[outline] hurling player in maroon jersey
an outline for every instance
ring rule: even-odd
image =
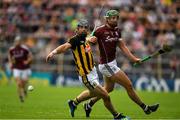
[[[116,46],[133,62],[140,62],[140,59],[133,55],[127,47],[124,41],[121,37],[121,32],[119,28],[117,27],[118,23],[119,16],[119,12],[115,10],[108,10],[105,16],[106,23],[98,28],[96,30],[93,37],[89,37],[87,41],[95,43],[97,42],[99,46],[100,55],[99,66],[98,66],[100,71],[103,75],[105,79],[105,83],[104,85],[105,89],[109,92],[113,91],[115,83],[117,83],[123,86],[126,90],[129,96],[135,103],[141,107],[146,114],[150,114],[151,112],[155,112],[159,106],[159,104],[151,105],[146,105],[139,97],[136,93],[134,89],[131,81],[125,73],[117,66],[116,57]],[[98,100],[98,98],[92,98],[89,102],[84,105],[87,106],[85,110],[87,115],[91,113],[88,111]]]
[[[27,93],[26,86],[27,88],[28,79],[31,73],[30,66],[32,59],[32,54],[29,50],[28,47],[22,44],[22,38],[19,36],[18,35],[15,39],[14,46],[13,46],[9,49],[9,53],[8,57],[10,64],[10,65],[12,69],[13,75],[16,81],[18,90],[18,94],[21,102],[24,102],[24,98]]]

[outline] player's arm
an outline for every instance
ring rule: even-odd
[[[136,62],[140,61],[140,59],[133,55],[128,48],[125,43],[122,39],[121,37],[119,40],[119,45],[118,46],[122,51],[132,62]]]
[[[8,53],[8,60],[11,64],[12,62],[12,58],[10,54],[10,50]]]
[[[8,52],[8,61],[11,63],[9,64],[13,64],[14,61],[10,52],[10,49]]]
[[[10,53],[10,50],[8,53],[8,59],[10,67],[11,69],[12,67],[13,61],[12,57]]]
[[[54,55],[63,53],[69,49],[70,47],[71,49],[71,44],[67,42],[65,43],[64,44],[59,46],[48,54],[47,58],[46,56],[46,61],[47,61],[54,56]]]
[[[32,62],[33,58],[33,56],[31,52],[29,52],[28,55],[28,57],[26,61],[24,61],[24,64],[28,64]]]

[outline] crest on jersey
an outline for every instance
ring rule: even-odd
[[[85,51],[86,52],[90,52],[91,50],[91,48],[89,44],[86,44]]]

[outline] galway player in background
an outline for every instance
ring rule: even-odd
[[[16,36],[14,43],[14,47],[13,45],[9,50],[9,53],[8,58],[10,63],[11,69],[12,67],[13,76],[15,79],[17,84],[17,88],[20,101],[23,102],[24,102],[24,98],[27,94],[27,89],[26,89],[28,81],[28,79],[31,74],[30,63],[31,65],[32,59],[32,54],[29,50],[27,46],[22,43],[22,38],[20,36]]]
[[[159,104],[152,105],[150,106],[145,104],[139,97],[136,93],[134,89],[131,81],[125,73],[117,66],[116,57],[116,47],[119,47],[122,52],[123,53],[133,62],[140,62],[140,59],[136,57],[130,52],[125,43],[121,37],[121,32],[119,28],[117,27],[118,23],[119,16],[119,12],[115,10],[108,10],[105,16],[106,23],[98,28],[97,28],[93,37],[89,38],[88,39],[89,42],[98,43],[99,47],[100,55],[100,60],[99,69],[102,74],[103,74],[105,82],[104,86],[107,91],[109,92],[113,91],[115,83],[117,83],[123,86],[126,90],[130,98],[138,105],[143,109],[146,114],[150,114],[151,112],[155,112],[159,106]],[[89,101],[89,103],[85,104],[85,111],[88,117],[91,111],[91,107],[95,104],[98,99],[99,98],[94,98]]]

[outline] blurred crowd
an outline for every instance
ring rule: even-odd
[[[90,28],[93,29],[95,22],[99,25],[104,24],[103,14],[109,9],[115,9],[119,10],[120,14],[119,26],[122,31],[122,37],[126,39],[127,44],[131,51],[135,53],[137,56],[142,57],[151,53],[164,44],[169,44],[173,46],[178,49],[180,34],[180,0],[0,0],[0,33],[1,53],[2,55],[7,53],[7,48],[11,45],[15,36],[18,35],[25,36],[26,42],[33,51],[38,58],[38,60],[34,63],[43,62],[40,58],[44,59],[48,52],[59,45],[67,41],[69,37],[73,35],[78,19],[85,18],[89,20],[91,24]],[[170,68],[175,63],[176,63],[175,67],[173,66],[173,69],[177,69],[179,65],[178,56],[176,51],[172,56],[173,59],[169,63]],[[128,71],[131,68],[128,61],[122,60],[121,64],[123,68]],[[101,7],[105,3],[103,10],[99,18],[98,19]]]

